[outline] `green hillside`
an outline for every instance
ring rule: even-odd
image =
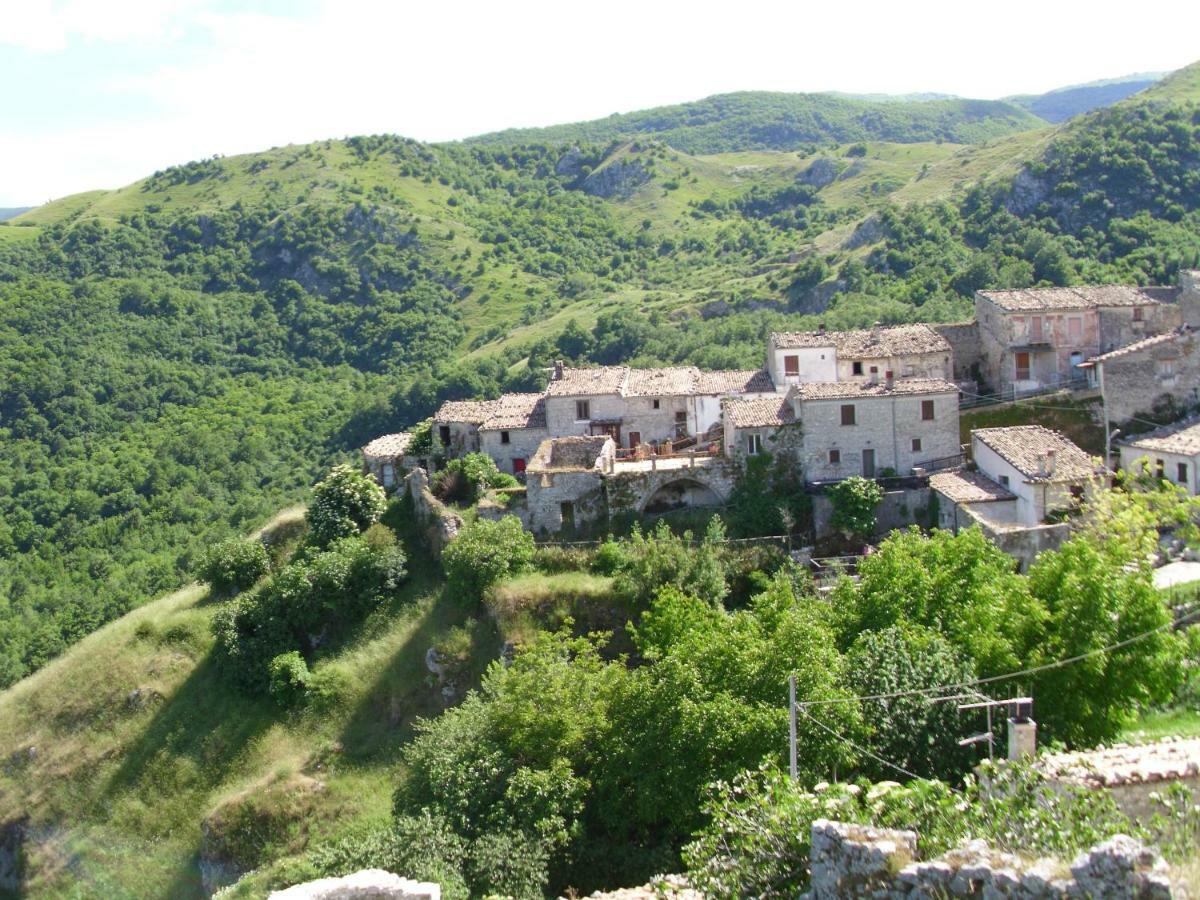
[[[599,120],[540,128],[511,129],[468,139],[469,144],[566,143],[596,143],[637,138],[656,138],[689,153],[708,154],[757,149],[796,150],[806,145],[864,141],[973,143],[1011,133],[1044,127],[1044,120],[1007,102],[954,99],[920,100],[874,100],[827,94],[796,94],[765,92],[741,92],[714,96],[697,101],[607,117]]]
[[[1149,88],[1162,78],[1162,74],[1143,74],[1117,79],[1110,79],[1057,89],[1039,95],[1021,95],[1009,97],[1007,101],[1024,109],[1051,123],[1059,123],[1080,114],[1111,105]]]
[[[296,500],[320,469],[376,435],[420,421],[443,400],[538,388],[553,358],[606,363],[691,363],[711,368],[759,366],[770,329],[965,318],[975,288],[1082,281],[1169,282],[1198,256],[1196,66],[1116,106],[1052,127],[972,143],[859,141],[848,145],[692,155],[660,140],[430,146],[393,136],[361,137],[178,165],[120,190],[84,193],[32,210],[0,228],[0,619],[0,686],[35,670],[106,621],[185,581],[199,550],[223,534],[255,526],[279,506]]]

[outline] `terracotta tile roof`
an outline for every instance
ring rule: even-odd
[[[702,395],[714,395],[774,392],[775,387],[766,369],[756,370],[710,371],[700,373],[696,392]]]
[[[894,380],[890,390],[884,381],[871,383],[849,381],[833,382],[809,382],[796,385],[794,389],[798,398],[803,401],[834,399],[851,399],[881,397],[898,395],[928,394],[949,392],[958,393],[958,387],[950,382],[939,379],[924,379],[909,378]]]
[[[700,370],[693,366],[679,367],[649,368],[630,368],[623,392],[623,396],[690,396],[697,393],[697,387],[700,377]]]
[[[1163,344],[1169,343],[1177,339],[1184,338],[1192,333],[1186,325],[1179,329],[1141,339],[1103,354],[1090,358],[1084,365],[1106,362],[1115,359]]]
[[[1048,776],[1078,783],[1095,788],[1105,788],[1123,785],[1190,779],[1200,779],[1200,738],[1171,737],[1143,745],[1121,744],[1095,750],[1044,755],[1037,760],[1036,766]]]
[[[1015,495],[980,472],[956,471],[935,473],[929,477],[929,486],[955,503],[969,503],[998,501],[1015,499]]]
[[[543,395],[532,393],[503,394],[494,404],[493,412],[480,426],[480,430],[490,430],[532,428],[546,428],[546,419]]]
[[[1159,303],[1157,297],[1163,295],[1163,289],[1121,285],[1035,288],[977,292],[981,296],[1007,311],[1064,310],[1153,305]]]
[[[847,331],[781,332],[771,334],[775,345],[778,349],[793,349],[827,347],[834,347],[840,357],[865,359],[939,352],[949,353],[951,348],[947,340],[925,324],[915,324]]]
[[[564,368],[561,379],[551,379],[546,392],[548,396],[576,396],[618,394],[622,393],[629,370],[626,366],[604,366],[592,368]]]
[[[445,401],[434,416],[435,423],[464,423],[480,425],[492,415],[498,401],[493,400],[473,401]]]
[[[1200,453],[1200,419],[1193,418],[1120,441],[1121,445],[1141,450],[1179,454],[1192,456]]]
[[[363,455],[370,458],[385,458],[402,456],[406,451],[412,439],[412,435],[406,432],[385,435],[375,438],[362,448]]]
[[[731,428],[777,427],[790,424],[795,421],[794,411],[791,403],[787,397],[757,399],[739,399],[726,401],[723,405],[726,421]]]
[[[1021,473],[1028,481],[1039,483],[1070,482],[1084,480],[1104,470],[1092,458],[1062,434],[1039,425],[1016,426],[976,429],[972,431],[972,437],[991,449]],[[1047,474],[1042,473],[1042,459],[1051,451],[1054,455],[1053,471]]]

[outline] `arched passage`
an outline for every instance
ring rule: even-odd
[[[686,477],[667,481],[648,494],[638,511],[651,514],[692,507],[712,507],[724,505],[724,499],[713,487],[694,478]]]

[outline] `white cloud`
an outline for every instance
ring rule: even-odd
[[[172,24],[198,5],[194,0],[121,0],[117,2],[102,2],[94,0],[15,0],[0,6],[0,44],[18,47],[35,52],[59,52],[67,49],[72,39],[103,42],[167,38],[170,33]]]

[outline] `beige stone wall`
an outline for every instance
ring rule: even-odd
[[[968,322],[932,325],[932,329],[945,339],[952,347],[951,362],[952,373],[943,377],[957,382],[977,379],[982,373],[983,352],[979,324],[975,321]]]
[[[538,446],[549,436],[546,428],[508,429],[509,444],[502,443],[502,430],[484,430],[480,432],[480,449],[495,461],[500,471],[517,475],[513,460],[519,458],[528,462],[537,450]]]
[[[1148,336],[1165,332],[1176,328],[1182,322],[1181,307],[1176,304],[1159,304],[1141,307],[1142,320],[1135,319],[1132,307],[1103,308],[1099,310],[1099,330],[1100,352],[1108,352]]]
[[[1007,312],[977,293],[976,298],[976,316],[979,327],[982,372],[992,390],[1001,392],[1029,390],[1061,383],[1073,378],[1072,361],[1082,362],[1101,351],[1099,317],[1095,309]],[[1016,378],[1016,352],[1016,348],[1027,349],[1030,354],[1030,378],[1020,380]],[[1040,324],[1040,338],[1035,320]]]
[[[1174,405],[1182,412],[1200,403],[1200,341],[1195,331],[1177,335],[1175,339],[1135,352],[1128,353],[1097,364],[1109,421],[1119,425],[1135,417]]]
[[[624,416],[626,400],[618,395],[610,395],[559,397],[547,397],[545,401],[548,434],[555,437],[577,435],[587,435],[589,431],[589,421],[576,420],[576,400],[587,400],[589,404],[589,414],[591,419],[612,417],[619,418]]]
[[[889,467],[901,475],[909,475],[913,467],[927,461],[956,454],[960,451],[958,401],[957,392],[932,395],[893,395],[853,400],[812,400],[799,403],[801,429],[804,435],[801,462],[808,481],[836,480],[863,474],[864,450],[874,450],[876,474]],[[855,425],[841,425],[841,407],[851,403],[856,407]],[[934,401],[935,417],[931,422],[921,418],[921,402],[930,399]],[[829,451],[837,449],[841,459],[835,463],[830,462]],[[913,450],[913,439],[921,440],[920,450]]]

